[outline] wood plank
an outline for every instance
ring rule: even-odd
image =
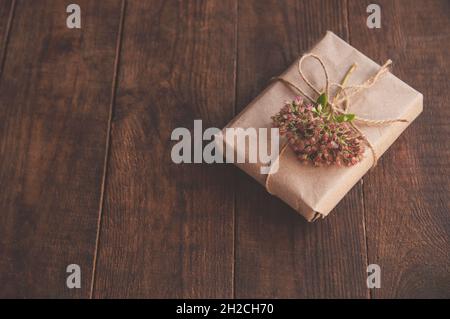
[[[116,103],[111,136],[111,154],[108,166],[105,200],[101,231],[97,270],[95,280],[94,297],[197,298],[232,297],[233,243],[233,211],[232,168],[225,165],[174,164],[171,159],[171,147],[176,143],[170,141],[171,131],[178,127],[193,128],[193,119],[202,119],[204,127],[223,127],[233,115],[235,85],[236,23],[236,1],[136,1],[127,2]]]
[[[82,29],[67,29],[66,24],[66,1],[18,1],[10,36],[0,87],[0,256],[0,297],[35,298],[88,297],[94,256],[97,223],[110,104],[116,41],[121,12],[119,0],[94,1],[82,0],[77,1],[82,11]],[[81,289],[67,289],[66,284],[66,266],[73,263],[81,266]]]
[[[3,67],[4,59],[6,51],[7,45],[7,41],[10,29],[11,23],[13,19],[14,5],[14,0],[5,0],[0,3],[0,77]]]
[[[424,112],[405,132],[383,157],[377,168],[364,179],[364,200],[367,219],[367,227],[369,263],[379,264],[381,268],[381,289],[373,290],[373,298],[450,298],[450,221],[449,217],[450,203],[450,167],[448,161],[450,157],[449,125],[450,111],[448,100],[450,68],[448,53],[450,49],[450,3],[446,1],[427,1],[425,6],[422,1],[377,1],[381,5],[382,29],[368,29],[365,25],[367,15],[366,6],[371,2],[351,0],[349,8],[350,18],[351,43],[380,63],[390,57],[394,62],[393,73],[424,94]]]
[[[293,210],[276,198],[271,196],[260,186],[243,173],[239,173],[237,178],[236,219],[236,297],[241,298],[263,297],[268,298],[323,298],[332,297],[341,298],[348,297],[367,298],[366,275],[366,255],[363,218],[362,191],[361,185],[356,185],[328,218],[312,224],[307,222]],[[281,6],[279,1],[262,1],[254,0],[239,2],[238,89],[237,104],[241,110],[267,85],[270,78],[281,73],[300,55],[323,36],[328,29],[347,39],[345,2],[327,1],[283,1]]]

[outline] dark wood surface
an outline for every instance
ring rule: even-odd
[[[266,298],[348,297],[363,298],[368,295],[365,280],[366,249],[363,224],[364,220],[360,184],[356,185],[335,210],[329,218],[312,225],[294,213],[292,209],[278,199],[266,193],[265,189],[252,179],[240,172],[237,176],[236,186],[236,254],[235,287],[236,297],[245,298],[257,297]],[[281,7],[278,1],[254,1],[239,1],[237,111],[244,107],[268,85],[268,79],[284,70],[300,55],[315,43],[328,30],[332,30],[345,39],[349,38],[346,22],[346,9],[343,2],[326,1],[318,5],[317,1],[285,1]],[[315,19],[318,10],[322,13],[322,19]]]
[[[0,75],[4,64],[4,59],[6,51],[8,37],[11,24],[13,17],[14,10],[13,10],[15,6],[13,0],[8,0],[0,2]]]
[[[377,32],[371,32],[365,28],[358,29],[357,24],[366,17],[363,11],[367,4],[351,0],[349,8],[350,30],[357,30],[350,33],[350,42],[380,62],[390,58],[395,62],[392,72],[424,94],[424,111],[385,154],[377,167],[364,177],[364,204],[367,222],[368,262],[379,264],[383,270],[382,289],[372,290],[374,298],[399,298],[414,297],[421,298],[450,296],[450,143],[448,138],[442,139],[443,136],[450,136],[450,111],[447,94],[450,90],[450,62],[448,51],[450,40],[450,1],[428,1],[425,6],[424,1],[379,1],[383,9],[383,27]]]
[[[193,128],[193,119],[202,119],[205,127],[225,125],[233,116],[235,82],[235,46],[236,6],[232,1],[137,1],[127,1],[125,14],[118,83],[111,135],[111,146],[107,172],[104,212],[101,226],[99,252],[94,297],[186,297],[231,298],[233,290],[233,224],[234,192],[230,191],[234,169],[225,165],[176,165],[171,160],[171,131],[177,127]]]
[[[293,1],[289,0],[171,1],[114,0],[102,1],[77,1],[82,11],[82,29],[69,30],[65,25],[67,1],[35,1],[7,0],[0,4],[0,297],[138,298],[145,297],[253,298],[258,297],[320,298],[450,297],[450,181],[449,107],[447,95],[449,90],[450,8],[449,1],[378,1],[382,8],[382,29],[366,28],[366,7],[372,1]],[[172,130],[177,127],[193,128],[193,119],[202,119],[204,127],[223,127],[267,85],[270,78],[280,73],[330,29],[379,63],[389,57],[395,61],[393,72],[424,94],[424,112],[386,153],[376,168],[351,190],[327,219],[310,224],[233,165],[175,164],[170,160]],[[82,272],[82,289],[69,289],[65,286],[67,264],[80,264]],[[381,289],[368,289],[366,285],[366,265],[374,263],[381,265]]]
[[[0,183],[1,187],[0,198],[1,207],[0,222],[0,297],[89,297],[89,293],[101,194],[101,183],[104,172],[104,162],[115,54],[115,46],[120,18],[120,1],[78,1],[79,6],[84,7],[84,30],[68,30],[66,26],[65,1],[43,1],[17,1],[0,84]],[[80,265],[82,271],[82,288],[70,290],[66,287],[66,266],[73,263]]]

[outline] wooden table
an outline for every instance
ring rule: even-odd
[[[450,297],[450,181],[450,109],[448,95],[450,91],[450,1],[376,1],[382,7],[382,29],[368,29],[366,23],[368,1],[304,1],[228,0],[206,1],[78,0],[82,14],[82,29],[66,28],[66,7],[71,1],[42,0],[38,1],[2,0],[0,4],[0,297],[58,297],[77,298],[156,297],[249,298],[258,297],[319,298],[365,298]],[[354,187],[327,219],[311,224],[232,165],[174,164],[170,159],[172,130],[177,127],[193,128],[193,119],[202,119],[204,126],[222,127],[266,86],[271,77],[282,72],[291,62],[325,34],[330,29],[379,63],[390,57],[395,63],[393,72],[424,94],[424,112],[386,153],[376,168]],[[66,288],[66,266],[73,263],[81,265],[81,289]],[[381,268],[381,289],[367,289],[367,264],[378,264]]]

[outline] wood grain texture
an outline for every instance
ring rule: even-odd
[[[0,3],[0,77],[3,68],[5,53],[6,55],[7,41],[13,16],[15,4],[15,1],[11,0],[5,0]]]
[[[0,3],[0,42],[3,46],[6,37],[6,33],[8,28],[9,18],[10,18],[11,10],[13,4],[13,0],[5,0]]]
[[[222,127],[233,115],[235,89],[236,21],[236,3],[231,1],[141,1],[127,1],[116,102],[111,137],[111,150],[106,183],[106,193],[95,282],[94,297],[194,298],[231,297],[233,286],[233,213],[232,168],[224,165],[189,164],[174,164],[171,159],[171,148],[175,143],[170,140],[172,130],[178,127],[186,127],[192,131],[194,119],[202,119],[204,127]]]
[[[369,263],[379,264],[382,272],[381,289],[373,290],[373,298],[450,298],[450,215],[450,170],[449,161],[450,155],[449,126],[450,110],[448,103],[450,65],[448,55],[450,47],[450,3],[446,1],[380,1],[382,16],[382,29],[372,30],[365,27],[366,7],[371,1],[351,1],[349,7],[350,17],[351,43],[380,63],[390,57],[394,62],[393,73],[424,94],[424,112],[385,154],[377,167],[364,178],[364,202],[367,219],[367,227]]]
[[[270,196],[262,187],[243,173],[238,173],[236,200],[236,243],[235,296],[239,298],[252,298],[256,297],[273,298],[342,298],[347,297],[366,298],[368,294],[366,283],[366,251],[363,220],[362,189],[360,185],[356,185],[328,218],[312,224],[308,223],[292,209],[274,197]],[[238,76],[237,104],[241,110],[267,85],[270,78],[281,73],[300,55],[307,50],[330,29],[345,39],[347,38],[345,2],[327,1],[255,1],[239,1]]]
[[[66,0],[1,0],[0,5],[0,297],[32,298],[49,297],[89,298],[93,284],[93,297],[100,298],[229,298],[331,298],[420,298],[450,298],[450,190],[449,93],[450,3],[445,0],[378,0],[382,8],[382,29],[368,29],[366,24],[368,0],[280,0],[185,0],[128,0],[76,1],[82,8],[82,30],[66,29]],[[394,59],[394,73],[424,94],[424,111],[380,160],[378,166],[353,188],[327,218],[310,224],[233,165],[175,164],[170,159],[172,129],[182,126],[193,131],[193,119],[203,119],[203,127],[222,127],[266,87],[270,78],[281,73],[330,29],[374,60]],[[66,289],[67,264],[78,263],[82,270],[82,289]],[[373,263],[381,265],[381,289],[366,289],[366,265]]]
[[[94,252],[103,165],[117,32],[120,15],[120,1],[76,1],[82,7],[82,30],[71,30],[66,27],[66,7],[70,1],[17,1],[0,87],[0,256],[0,296],[22,298],[54,297],[88,297]],[[66,287],[66,266],[72,263],[80,264],[82,273],[82,288],[70,290]]]

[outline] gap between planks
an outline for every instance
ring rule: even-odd
[[[109,159],[110,149],[111,130],[117,87],[118,74],[122,41],[123,30],[126,6],[126,0],[122,0],[120,18],[116,44],[116,48],[113,75],[111,89],[110,103],[107,132],[105,147],[105,151],[103,173],[101,184],[99,206],[97,223],[97,227],[95,247],[93,258],[89,298],[93,299],[94,295],[96,270],[98,251],[100,240],[101,223],[103,214],[105,186],[106,184],[108,160]]]
[[[16,4],[16,0],[12,0],[7,23],[5,33],[4,32],[3,38],[2,49],[0,53],[0,79],[3,72],[4,65],[6,57],[8,43],[9,41],[9,37],[12,25],[12,21],[13,21]]]

